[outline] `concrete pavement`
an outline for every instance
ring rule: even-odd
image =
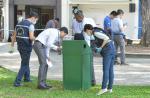
[[[118,85],[149,85],[150,83],[150,59],[148,58],[142,58],[138,57],[140,58],[127,58],[127,62],[131,65],[127,66],[123,66],[117,65],[114,66],[115,72],[115,84]],[[0,43],[0,66],[2,66],[13,71],[18,72],[18,70],[20,66],[20,57],[18,51],[17,53],[17,49],[13,54],[8,53],[9,48],[7,47],[9,46],[8,43]],[[58,80],[62,80],[62,55],[58,55],[57,53],[53,52],[50,54],[52,58],[51,59],[53,63],[54,66],[48,70],[48,77],[49,79]],[[96,80],[99,85],[101,83],[102,75],[102,58],[100,57],[94,57],[94,64]],[[37,57],[33,51],[32,53],[30,65],[31,75],[36,76],[37,76],[38,72],[39,65]]]

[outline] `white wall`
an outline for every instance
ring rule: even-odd
[[[14,0],[14,4],[19,5],[41,5],[39,6],[43,5],[46,6],[44,5],[49,6],[55,6],[56,4],[56,0]]]
[[[106,15],[110,15],[109,14],[112,10],[123,9],[125,13],[124,16],[123,21],[128,23],[128,26],[126,30],[125,31],[125,32],[127,36],[127,38],[132,39],[137,39],[137,35],[138,33],[137,28],[134,28],[138,26],[138,23],[135,22],[138,21],[137,13],[129,13],[129,6],[128,4],[118,5],[102,5],[98,4],[100,5],[81,5],[78,7],[82,10],[83,10],[85,17],[90,17],[94,19],[96,23],[99,27],[103,28],[103,21]]]
[[[64,26],[69,27],[69,5],[68,0],[62,0],[61,4],[62,2],[61,11],[61,26]]]
[[[120,2],[109,3],[109,2],[106,3],[102,2],[104,3],[93,4],[95,3],[91,4],[86,4],[88,3],[83,4],[79,4],[79,9],[83,10],[85,17],[89,17],[93,18],[98,26],[103,28],[103,21],[106,15],[110,15],[109,14],[112,10],[123,9],[125,13],[124,18],[124,22],[127,22],[128,26],[126,30],[125,31],[125,32],[127,36],[127,38],[134,40],[138,39],[138,0],[132,0],[132,3],[136,2],[136,12],[134,13],[129,13],[129,2],[124,2],[126,3]],[[67,9],[65,10],[69,11],[69,27],[71,27],[72,17],[73,17],[72,12]],[[69,5],[72,6],[74,4],[73,1],[72,4]]]
[[[4,3],[4,11],[3,9],[4,13],[3,11],[4,23],[4,40],[2,41],[6,42],[8,40],[9,32],[9,0],[5,0]]]

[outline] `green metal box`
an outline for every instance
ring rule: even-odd
[[[63,41],[63,81],[64,89],[75,90],[83,90],[87,89],[91,87],[91,69],[92,63],[91,58],[92,53],[91,49],[88,45],[84,40],[65,40],[67,41]]]

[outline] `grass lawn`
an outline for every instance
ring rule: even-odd
[[[31,83],[25,83],[24,86],[20,87],[13,87],[13,85],[12,85],[16,75],[17,74],[6,69],[0,67],[0,98],[150,98],[150,86],[114,86],[113,93],[107,93],[101,96],[96,96],[96,94],[100,87],[100,85],[91,88],[91,89],[84,91],[77,91],[63,90],[62,82],[60,81],[48,81],[48,84],[51,84],[53,87],[53,89],[49,90],[39,90],[35,87],[37,87],[37,78],[33,77],[33,82]]]

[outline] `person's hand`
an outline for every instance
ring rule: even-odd
[[[62,46],[61,46],[57,48],[57,51],[61,51],[62,50]]]
[[[12,53],[14,52],[14,48],[15,47],[11,46],[9,47],[9,51],[7,52]]]
[[[50,61],[50,59],[51,58],[47,57],[47,60]]]
[[[101,47],[97,48],[96,46],[95,51],[96,53],[100,53],[102,49]]]
[[[46,61],[49,67],[51,68],[53,65],[50,59],[51,58],[47,58]]]
[[[62,47],[63,46],[59,46],[57,49],[58,54],[61,55]]]

